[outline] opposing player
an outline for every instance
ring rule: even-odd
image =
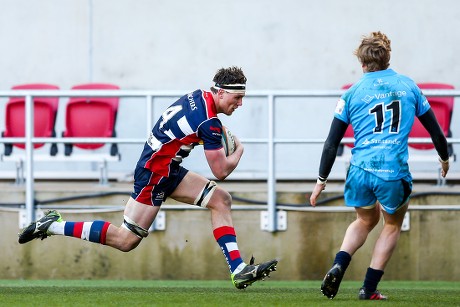
[[[237,166],[243,153],[244,148],[238,138],[234,136],[236,148],[233,154],[226,156],[221,140],[222,124],[218,117],[218,113],[230,115],[242,105],[247,80],[240,67],[219,68],[213,79],[214,83],[210,92],[199,89],[183,96],[166,109],[153,128],[141,154],[134,173],[134,189],[124,211],[124,220],[120,228],[106,221],[80,222],[65,222],[57,211],[53,210],[36,222],[32,223],[19,234],[19,243],[23,244],[37,238],[43,239],[51,235],[64,235],[110,246],[125,252],[132,250],[148,235],[148,230],[160,209],[161,204],[169,197],[181,202],[208,208],[211,214],[211,221],[214,237],[222,250],[229,267],[232,281],[236,288],[243,289],[254,282],[267,276],[276,269],[277,259],[255,265],[253,257],[248,265],[241,258],[231,217],[231,195],[220,187],[216,183],[186,169],[180,165],[182,161],[197,144],[203,143],[206,158],[212,172],[217,179],[224,180]]]
[[[384,273],[385,267],[397,245],[404,216],[408,208],[409,198],[412,188],[412,180],[408,164],[408,138],[416,115],[428,131],[439,156],[442,170],[441,175],[445,177],[449,169],[449,161],[447,141],[427,100],[413,81],[389,68],[391,45],[386,35],[380,32],[373,32],[369,36],[365,36],[355,53],[361,64],[365,75],[357,82],[339,99],[329,133],[323,148],[318,179],[310,198],[311,205],[315,206],[319,195],[326,186],[327,178],[334,163],[338,147],[349,124],[353,127],[355,141],[345,185],[345,204],[356,209],[357,219],[349,225],[339,251],[336,255],[332,268],[326,274],[321,286],[322,293],[331,299],[336,296],[342,279],[354,253],[364,244],[370,231],[376,226],[383,214],[384,226],[376,242],[370,264],[358,296],[363,300],[384,300],[388,298],[378,291],[377,287]]]

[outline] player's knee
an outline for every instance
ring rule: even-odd
[[[126,229],[122,228],[121,227],[118,233],[117,237],[114,242],[113,246],[117,248],[119,250],[126,253],[127,252],[131,251],[134,249],[141,243],[142,239],[135,235],[131,232]]]
[[[402,227],[402,223],[389,223],[386,221],[385,220],[384,227],[385,231],[388,233],[392,233],[396,234],[400,232]]]
[[[226,191],[219,187],[218,187],[214,193],[213,197],[208,204],[208,208],[217,210],[221,209],[222,210],[230,210],[232,202],[232,196]]]
[[[136,248],[140,243],[142,239],[138,238],[134,238],[131,240],[122,242],[119,247],[119,250],[123,252],[128,252]]]
[[[231,207],[232,203],[232,196],[226,191],[221,189],[222,191],[223,196],[222,197],[222,201],[225,206],[229,208]]]
[[[124,217],[124,221],[122,225],[121,230],[118,237],[118,249],[124,252],[128,252],[132,250],[137,247],[143,238],[148,236],[148,230],[143,228],[130,218],[125,215]]]
[[[201,191],[197,196],[193,204],[202,207],[212,208],[216,206],[216,203],[220,202],[225,201],[225,199],[229,197],[229,194],[224,190],[219,187],[216,182],[212,181],[208,181]],[[230,199],[230,205],[231,203],[231,197]],[[228,194],[228,196],[224,194]]]
[[[374,218],[370,219],[360,219],[361,223],[369,230],[375,229],[373,228],[378,224],[379,220],[378,218]]]

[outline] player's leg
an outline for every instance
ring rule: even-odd
[[[357,218],[348,226],[340,250],[336,255],[331,268],[326,274],[321,285],[321,290],[324,295],[331,299],[335,297],[338,291],[344,275],[351,261],[353,255],[365,242],[369,233],[375,226],[378,222],[380,218],[380,208],[376,201],[377,199],[373,193],[372,184],[373,176],[359,168],[351,166],[348,173],[345,188],[345,202],[347,206],[355,207]]]
[[[365,242],[370,232],[378,223],[380,216],[380,206],[377,204],[363,208],[355,208],[357,215],[356,220],[351,223],[347,229],[340,250],[336,255],[331,269],[327,273],[323,280],[321,287],[322,294],[332,299],[335,297],[338,291],[344,275],[351,261],[353,255]]]
[[[130,197],[126,205],[124,213],[124,221],[121,227],[117,227],[112,224],[109,226],[106,238],[106,245],[116,248],[122,251],[127,252],[138,246],[142,239],[148,235],[148,230],[156,217],[160,209],[160,206],[152,206],[140,203]]]
[[[406,211],[407,212],[408,207],[408,203],[393,214],[389,214],[383,210],[384,221],[384,225],[379,237],[376,242],[373,253],[372,260],[370,266],[375,269],[383,270],[391,257],[399,239],[402,225]]]
[[[408,208],[409,198],[411,191],[411,179],[388,182],[381,182],[376,190],[376,194],[380,201],[384,218],[384,225],[375,245],[371,262],[364,279],[363,285],[359,293],[359,298],[367,300],[383,300],[388,299],[378,291],[377,287],[384,273],[384,270],[395,249],[400,236],[401,229],[405,214]]]
[[[340,250],[346,252],[352,256],[365,242],[369,234],[374,228],[380,220],[380,204],[375,204],[368,207],[359,208],[355,208],[357,215],[356,220],[351,223],[347,229],[341,246]]]
[[[231,195],[213,182],[195,173],[189,171],[175,190],[170,197],[178,201],[190,204],[198,205],[210,209],[211,221],[213,233],[225,256],[232,274],[240,265],[244,266],[239,250],[236,239],[236,233],[234,229],[231,214]]]
[[[147,236],[149,227],[157,215],[165,193],[162,189],[168,185],[168,179],[160,175],[153,173],[146,169],[137,166],[134,176],[134,191],[127,203],[124,212],[124,219],[120,228],[106,221],[92,221],[88,222],[80,221],[76,222],[64,221],[61,216],[57,211],[53,210],[47,213],[44,217],[37,221],[32,223],[19,234],[19,243],[23,244],[37,238],[43,239],[51,235],[62,235],[76,238],[113,247],[122,251],[129,251],[136,247],[140,242],[142,238]]]
[[[277,259],[264,263],[253,265],[253,258],[248,266],[242,259],[237,243],[236,233],[233,225],[231,213],[231,207],[232,199],[230,194],[215,183],[195,173],[189,171],[174,191],[169,197],[185,203],[192,204],[208,208],[211,214],[211,221],[214,237],[222,250],[228,264],[233,281],[236,287],[242,289],[253,283],[255,281],[263,278],[276,269]],[[256,272],[255,276],[252,272]]]
[[[373,252],[371,263],[367,270],[363,284],[359,292],[359,298],[362,300],[385,300],[388,298],[382,294],[376,289],[384,273],[384,270],[396,246],[399,239],[402,223],[408,206],[407,204],[402,207],[394,214],[389,214],[382,210],[384,217],[384,226],[376,242]]]
[[[125,227],[117,227],[109,222],[100,220],[92,221],[65,221],[57,211],[52,210],[39,220],[32,223],[19,234],[19,243],[23,244],[37,238],[43,239],[52,235],[62,235],[77,238],[91,242],[110,246],[125,252],[131,250],[137,246],[143,237],[147,235],[147,230],[153,221],[160,207],[149,206],[138,202],[130,198],[125,208],[124,215],[124,223]]]
[[[211,221],[213,230],[224,226],[233,227],[233,224],[231,214],[231,204],[232,200],[230,194],[215,183],[193,172],[189,171],[171,195],[169,196],[178,201],[203,207],[209,209],[211,213]]]

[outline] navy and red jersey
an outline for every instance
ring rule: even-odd
[[[202,144],[205,150],[217,150],[222,148],[221,134],[222,130],[222,123],[218,118],[213,98],[211,93],[203,90],[198,90],[183,96],[166,109],[166,110],[154,126],[146,143],[137,165],[147,169],[162,176],[168,177],[170,165],[172,161],[179,163],[185,158],[196,145]]]

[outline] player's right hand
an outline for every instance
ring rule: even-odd
[[[317,200],[322,191],[325,189],[325,184],[320,183],[316,183],[316,184],[310,197],[310,202],[311,206],[315,207],[316,205]]]
[[[237,148],[241,147],[241,149],[245,149],[244,148],[241,142],[237,136],[235,135],[233,135],[233,138],[235,142],[235,148]]]

